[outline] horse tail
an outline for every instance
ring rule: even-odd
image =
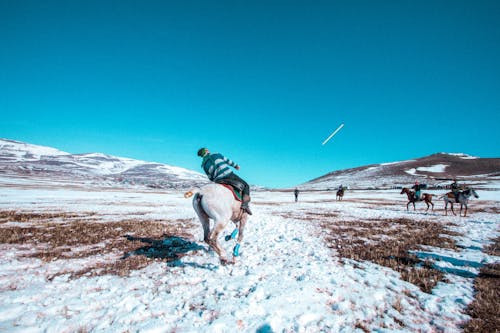
[[[197,193],[201,190],[198,188],[194,188],[184,193],[184,198],[189,198],[195,194],[199,194]]]
[[[197,202],[199,204],[201,204],[201,201],[203,197],[203,195],[197,192],[198,193],[195,193],[193,200]]]
[[[200,213],[209,216],[203,207],[202,203],[203,195],[200,193],[195,191],[192,203],[195,210],[199,215]]]

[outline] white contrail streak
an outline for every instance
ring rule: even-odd
[[[344,126],[344,123],[342,123],[327,139],[321,144],[324,145]]]

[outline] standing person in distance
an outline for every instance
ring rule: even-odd
[[[295,202],[299,201],[298,200],[299,191],[298,188],[295,188],[294,192],[295,198]]]

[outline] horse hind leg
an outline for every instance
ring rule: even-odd
[[[453,203],[451,201],[445,200],[445,216],[447,216],[447,210],[448,204],[450,204],[450,208],[454,216],[455,215],[457,214],[454,211],[453,207]]]
[[[209,240],[208,242],[209,244],[214,250],[218,255],[221,261],[221,263],[225,264],[229,263],[233,263],[232,261],[228,260],[226,251],[224,249],[220,244],[218,241],[219,234],[223,231],[226,226],[228,222],[229,221],[226,221],[216,220],[212,231],[209,236]]]
[[[204,214],[203,216],[199,216],[200,221],[201,221],[204,233],[204,241],[209,244],[210,223],[210,221],[208,215]]]

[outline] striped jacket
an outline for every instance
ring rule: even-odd
[[[232,173],[231,166],[236,168],[237,164],[219,153],[209,153],[204,157],[201,165],[208,177],[211,181],[215,181],[226,177]]]

